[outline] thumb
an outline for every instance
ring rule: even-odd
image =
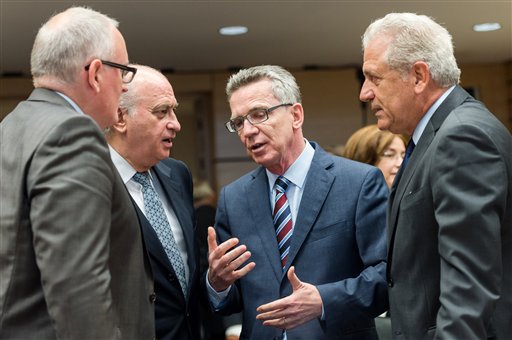
[[[289,280],[292,287],[293,291],[297,290],[302,287],[302,283],[299,279],[295,273],[295,269],[294,266],[291,266],[288,271],[287,274],[287,276]]]
[[[215,229],[213,227],[209,226],[208,229],[208,234],[207,238],[208,246],[208,252],[211,253],[217,248],[217,244],[216,237]]]

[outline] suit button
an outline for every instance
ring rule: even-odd
[[[149,299],[150,303],[154,303],[156,299],[156,293],[152,292],[154,293],[152,293],[149,295]]]
[[[169,272],[168,277],[169,282],[173,282],[177,279],[176,278],[171,272],[170,274]]]
[[[399,330],[398,330],[394,332],[396,336],[397,335],[401,335],[403,333]]]
[[[388,287],[393,287],[394,285],[393,279],[392,278],[388,279],[388,283],[387,281]]]

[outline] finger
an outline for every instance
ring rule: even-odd
[[[208,252],[211,254],[217,247],[216,235],[215,230],[213,227],[209,226],[208,229],[207,241],[208,243]]]
[[[302,287],[302,283],[299,279],[297,275],[295,274],[295,270],[294,266],[291,266],[288,271],[287,274],[287,276],[289,280],[292,287],[293,291],[295,291]]]
[[[266,304],[262,305],[257,308],[257,312],[262,313],[273,313],[286,307],[285,298],[281,298],[281,299],[276,300]]]

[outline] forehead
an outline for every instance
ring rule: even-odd
[[[168,104],[175,105],[177,101],[175,97],[174,91],[171,85],[166,78],[157,77],[153,77],[147,78],[142,79],[142,87],[140,90],[139,98],[141,102],[143,102],[148,105],[156,105],[165,103]]]
[[[233,111],[238,110],[246,110],[259,107],[265,107],[271,103],[275,103],[276,99],[273,92],[271,80],[266,79],[262,79],[239,88],[232,93],[229,103]]]
[[[371,71],[377,68],[387,68],[386,53],[388,47],[391,40],[390,37],[383,36],[379,36],[371,40],[368,44],[364,52],[363,67],[363,71]]]

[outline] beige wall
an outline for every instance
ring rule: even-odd
[[[178,135],[172,155],[190,164],[195,176],[199,173],[197,158],[198,154],[207,155],[210,161],[209,177],[213,185],[218,189],[256,166],[248,159],[236,135],[228,133],[224,126],[225,121],[229,118],[229,110],[224,91],[229,72],[214,72],[201,74],[168,74],[179,102],[183,97],[184,109],[178,111],[178,116],[182,115],[182,138]],[[359,85],[356,67],[330,70],[291,70],[296,77],[302,92],[305,111],[304,135],[310,140],[316,141],[325,148],[344,143],[351,133],[363,125],[366,120],[370,123],[374,121],[373,115],[363,113],[361,104],[358,99]],[[462,73],[461,86],[473,88],[479,100],[483,101],[487,107],[512,131],[512,63],[482,65],[465,65],[461,67]],[[29,78],[0,78],[0,118],[12,110],[17,102],[27,97],[33,87]],[[200,117],[192,118],[187,110],[193,110],[194,97],[206,97],[211,108],[199,113]],[[191,137],[198,119],[207,122],[209,127],[206,138]]]

